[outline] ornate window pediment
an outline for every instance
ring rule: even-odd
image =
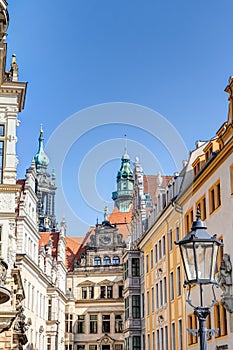
[[[113,285],[113,282],[107,279],[101,281],[97,284],[100,285]]]
[[[86,280],[82,282],[77,285],[78,287],[89,286],[94,286],[95,284],[95,283],[89,280]]]

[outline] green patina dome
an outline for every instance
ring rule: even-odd
[[[38,151],[34,157],[35,162],[36,166],[36,167],[41,166],[48,166],[49,162],[49,158],[48,157],[45,153],[43,147],[43,143],[44,139],[43,135],[43,131],[41,128],[40,133],[40,135],[38,141],[39,139],[39,147]]]

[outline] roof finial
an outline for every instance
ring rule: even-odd
[[[124,153],[127,154],[127,136],[125,133],[124,138],[125,136],[125,144],[124,149]]]
[[[40,133],[42,136],[43,132],[43,127],[41,122],[40,129]]]
[[[196,219],[197,220],[198,220],[202,217],[201,216],[200,203],[197,208]]]

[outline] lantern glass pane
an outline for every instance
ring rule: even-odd
[[[212,263],[212,254],[213,242],[195,242],[195,247],[196,259],[198,274],[198,280],[210,280],[211,277],[210,274]]]
[[[186,274],[188,281],[195,280],[196,278],[196,274],[194,256],[194,252],[193,245],[192,243],[188,243],[181,246],[180,246],[183,259],[184,266],[185,268]]]
[[[216,244],[214,244],[213,251],[213,256],[212,260],[213,259],[211,275],[211,280],[216,280],[217,263],[218,254],[219,246]]]

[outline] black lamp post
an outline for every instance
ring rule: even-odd
[[[224,244],[218,240],[216,235],[211,236],[207,231],[206,225],[200,218],[200,211],[198,208],[197,215],[197,219],[193,222],[192,229],[182,240],[174,242],[179,246],[183,263],[186,276],[185,286],[189,285],[189,292],[187,301],[194,309],[194,314],[198,317],[199,323],[200,349],[205,350],[207,349],[207,336],[206,321],[211,309],[216,302],[216,299],[214,291],[214,285],[218,285],[216,278],[216,270],[219,247]],[[203,285],[206,285],[211,283],[214,297],[212,304],[209,306],[204,305],[203,294]],[[200,291],[200,306],[194,306],[191,301],[190,296],[190,289],[192,285],[199,285]]]

